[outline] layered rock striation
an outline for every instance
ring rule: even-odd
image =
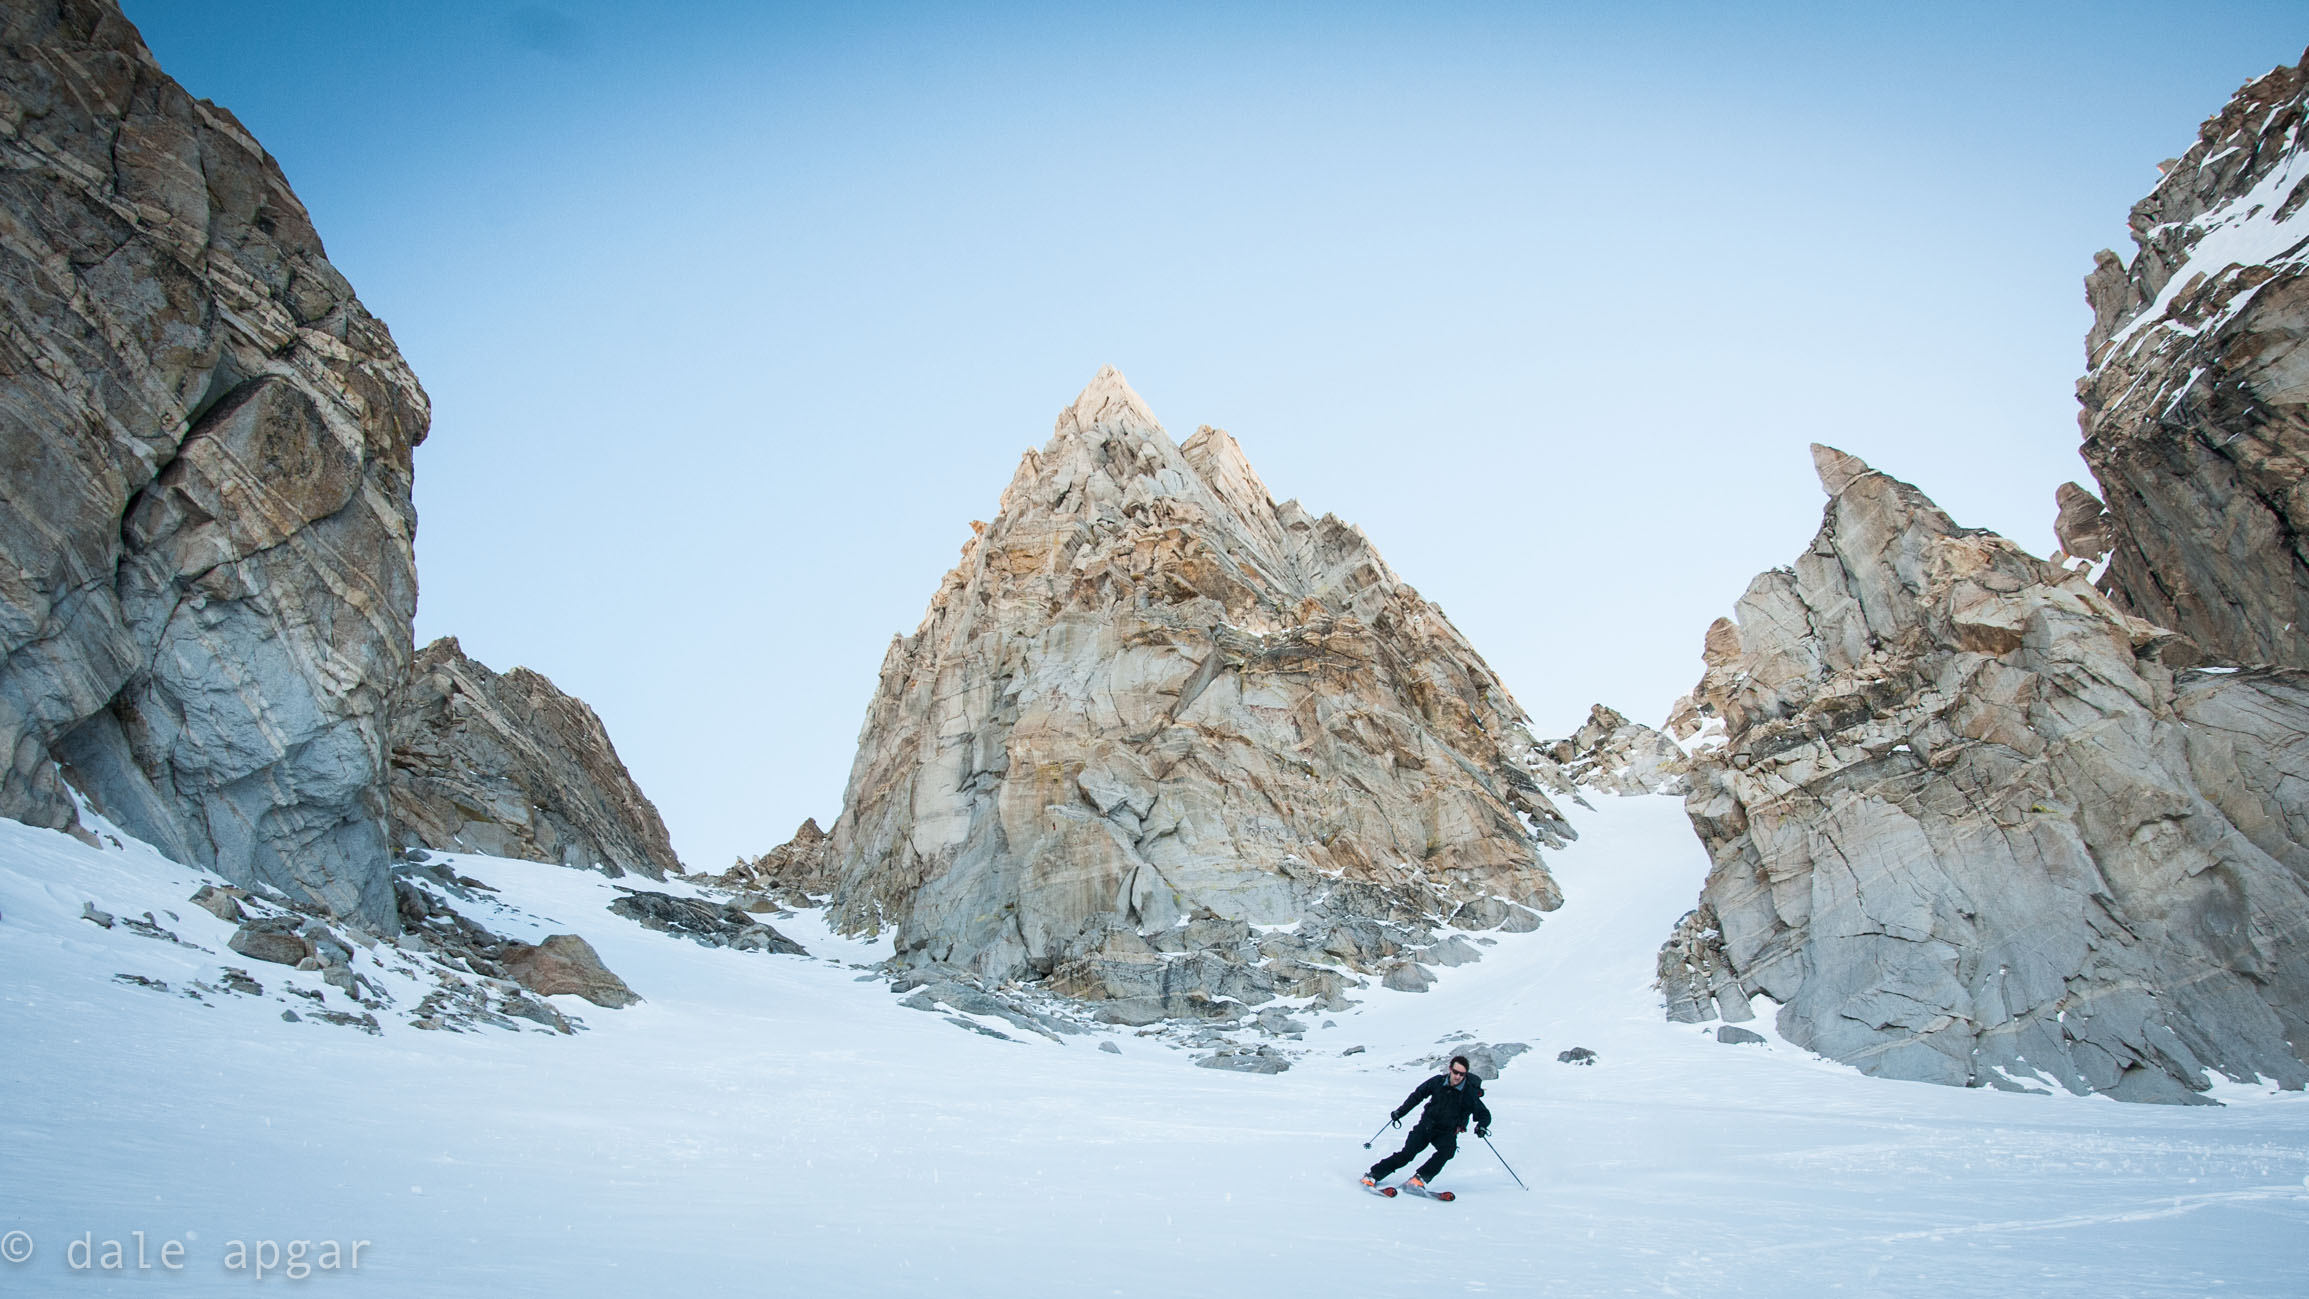
[[[333,267],[278,166],[227,111],[191,97],[158,68],[131,25],[104,0],[25,0],[0,13],[0,461],[0,814],[56,829],[77,824],[67,781],[120,824],[174,856],[389,933],[398,926],[387,870],[385,704],[412,657],[411,451],[427,431],[428,401],[386,332]]]
[[[2062,546],[2088,559],[2104,541],[2111,555],[2102,586],[2129,612],[2184,633],[2225,662],[2309,667],[2309,346],[2309,59],[2245,85],[2130,215],[2136,249],[2129,265],[2104,250],[2086,284],[2095,319],[2088,338],[2089,371],[2079,385],[2084,456],[2099,481],[2108,519],[2100,526],[2090,493],[2062,489]]]
[[[390,719],[391,809],[396,835],[403,846],[481,853],[659,879],[682,870],[658,811],[630,777],[596,712],[537,672],[518,667],[502,676],[465,655],[455,638],[442,638],[418,652],[405,685],[393,698]]]
[[[1048,445],[1025,456],[991,524],[978,524],[915,634],[894,640],[881,670],[840,815],[823,850],[837,922],[854,929],[894,926],[902,962],[959,966],[986,978],[1043,978],[1062,994],[1107,1003],[1118,1019],[1227,1015],[1280,995],[1337,1000],[1359,973],[1425,986],[1417,961],[1444,928],[1530,927],[1561,899],[1537,849],[1570,833],[1528,766],[1532,744],[1514,700],[1447,619],[1392,573],[1357,528],[1272,499],[1230,435],[1207,427],[1175,445],[1119,374],[1107,368],[1061,416]]]
[[[1699,704],[1723,720],[1725,743],[1698,753],[1686,808],[1714,860],[1700,903],[1661,952],[1661,984],[1673,1019],[1748,1018],[1750,997],[1770,997],[1786,1039],[1879,1076],[2009,1088],[2041,1083],[2147,1102],[2197,1100],[2215,1074],[2303,1087],[2309,1031],[2309,673],[2278,669],[2201,669],[2189,640],[2124,613],[2080,574],[2031,557],[1996,534],[1959,527],[1919,492],[1833,450],[1814,448],[1829,503],[1818,536],[1792,567],[1763,574],[1709,634]]]

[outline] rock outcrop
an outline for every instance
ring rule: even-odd
[[[2111,542],[2108,517],[2102,500],[2077,483],[2069,482],[2056,489],[2055,534],[2061,550],[2052,558],[2065,566],[2068,559],[2075,558],[2096,564],[2107,555]]]
[[[1615,710],[1596,703],[1586,721],[1573,735],[1540,745],[1540,755],[1552,763],[1566,786],[1561,793],[1582,787],[1620,796],[1685,793],[1690,762],[1682,747],[1664,733],[1628,719]]]
[[[2086,286],[2095,317],[2088,340],[2089,372],[2079,385],[2084,455],[2102,487],[2111,555],[2103,586],[2129,612],[2186,634],[2223,662],[2309,667],[2309,345],[2309,62],[2279,69],[2242,88],[2130,216],[2137,249],[2129,266],[2104,250]]]
[[[1711,628],[1699,700],[1726,724],[1726,744],[1699,754],[1686,807],[1715,860],[1701,902],[1661,955],[1662,986],[1675,1019],[1743,1018],[1751,995],[1779,1002],[1776,1027],[1787,1040],[1886,1077],[2011,1088],[2042,1081],[2128,1100],[2194,1101],[2214,1073],[2301,1088],[2309,1079],[2298,1044],[2309,1044],[2309,674],[2281,669],[2199,670],[2188,640],[2121,612],[2081,575],[2031,557],[1997,535],[1957,526],[1920,493],[1836,451],[1815,448],[1830,502],[1818,537],[1793,566],[1757,577],[1729,621]]]
[[[0,462],[0,814],[51,828],[76,826],[68,781],[115,821],[170,854],[391,933],[398,921],[387,868],[385,703],[412,656],[411,450],[427,431],[428,401],[386,332],[334,268],[279,168],[228,111],[194,99],[160,70],[131,25],[106,0],[24,0],[0,14]]]
[[[595,712],[538,673],[518,667],[502,676],[464,655],[455,638],[442,638],[418,652],[405,685],[393,698],[390,718],[391,808],[396,835],[403,846],[488,854],[599,870],[614,877],[629,871],[658,880],[682,869],[655,806],[632,781]]]
[[[747,912],[733,905],[651,891],[625,890],[607,908],[613,913],[655,931],[688,938],[702,946],[806,956],[806,950],[769,925],[756,922]]]
[[[834,890],[836,880],[829,870],[826,835],[814,818],[807,818],[788,842],[754,859],[739,859],[730,869],[705,881],[719,887],[793,907],[819,906]]]
[[[854,931],[894,925],[903,963],[950,963],[993,978],[1041,977],[1065,995],[1112,1003],[1115,1018],[1225,1017],[1279,995],[1337,999],[1358,973],[1384,974],[1415,961],[1444,925],[1529,927],[1560,898],[1537,849],[1570,833],[1527,765],[1532,744],[1514,700],[1441,612],[1398,579],[1355,527],[1272,499],[1230,435],[1207,427],[1175,445],[1118,373],[1108,368],[1061,415],[1048,445],[1025,456],[992,524],[978,524],[915,634],[895,640],[884,662],[827,858],[836,921]]]

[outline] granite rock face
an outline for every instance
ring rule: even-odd
[[[1061,416],[1049,444],[1025,456],[992,524],[978,524],[916,633],[891,644],[826,856],[836,921],[854,931],[894,925],[902,963],[952,963],[991,978],[1042,977],[1064,995],[1112,1003],[1114,1018],[1226,1017],[1277,995],[1338,999],[1357,974],[1385,974],[1413,960],[1445,924],[1530,927],[1561,899],[1537,849],[1570,833],[1528,765],[1533,746],[1516,703],[1447,619],[1392,573],[1357,528],[1272,499],[1230,435],[1207,427],[1175,445],[1118,373],[1106,368]]]
[[[2089,371],[2079,385],[2084,454],[2103,490],[2111,555],[2102,586],[2129,612],[2183,632],[2222,662],[2309,667],[2309,346],[2309,60],[2301,67],[2279,69],[2243,87],[2130,215],[2136,250],[2129,265],[2104,250],[2086,286],[2095,317],[2088,339]]]
[[[0,814],[51,828],[76,825],[67,780],[116,821],[169,854],[391,933],[398,923],[387,867],[384,701],[409,664],[415,588],[410,452],[427,431],[428,401],[389,337],[334,268],[276,164],[227,111],[191,97],[159,69],[132,26],[104,0],[26,0],[0,10],[0,479]]]
[[[1730,621],[1711,629],[1699,703],[1724,721],[1725,744],[1699,753],[1686,809],[1715,860],[1700,902],[1660,955],[1669,1015],[1684,1021],[1743,1018],[1758,993],[1778,1002],[1777,1027],[1787,1040],[1884,1077],[2011,1088],[2046,1082],[2126,1100],[2197,1101],[2212,1072],[2299,1088],[2309,1081],[2297,1044],[2309,1044],[2309,674],[2282,669],[2199,670],[2189,641],[2122,612],[2080,575],[2032,557],[1995,534],[1959,527],[1920,493],[1836,451],[1814,449],[1830,500],[1819,536],[1793,567],[1758,576]]]
[[[584,702],[562,693],[543,675],[518,667],[501,676],[465,655],[454,638],[442,638],[418,652],[407,680],[391,701],[391,816],[402,845],[559,863],[619,876],[629,871],[657,880],[681,870],[662,819],[623,766],[598,716]]]

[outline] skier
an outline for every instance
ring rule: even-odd
[[[1401,1150],[1375,1163],[1361,1181],[1366,1188],[1378,1189],[1378,1182],[1411,1161],[1423,1147],[1433,1146],[1433,1152],[1404,1185],[1415,1194],[1430,1195],[1427,1184],[1455,1154],[1457,1137],[1472,1116],[1478,1139],[1485,1137],[1493,1117],[1483,1101],[1481,1081],[1470,1074],[1468,1058],[1455,1055],[1445,1073],[1426,1080],[1392,1113],[1391,1119],[1398,1127],[1404,1114],[1424,1102],[1426,1107]]]

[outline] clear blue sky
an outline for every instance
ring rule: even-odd
[[[1178,438],[1207,422],[1231,429],[1275,492],[1362,525],[1396,569],[1449,612],[1548,734],[1568,731],[1598,699],[1653,722],[1698,677],[1700,635],[1761,569],[1791,561],[1820,517],[1806,444],[1826,440],[1921,486],[1959,518],[2047,551],[2055,485],[2084,475],[2074,417],[2092,252],[2123,243],[2125,213],[2241,82],[2300,56],[2309,28],[2299,4],[847,6],[131,0],[126,8],[172,75],[234,111],[281,161],[337,263],[394,333],[434,399],[433,435],[418,455],[419,640],[452,633],[491,667],[533,666],[594,705],[693,868],[774,847],[807,814],[831,823],[887,638],[906,632],[1027,449],[1102,362],[1120,366]]]

